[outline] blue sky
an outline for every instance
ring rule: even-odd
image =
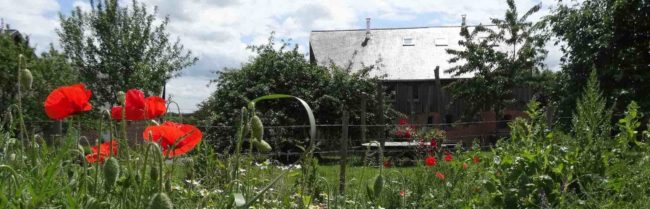
[[[265,43],[271,32],[275,31],[277,38],[290,39],[299,46],[299,50],[306,54],[310,30],[319,30],[365,28],[365,17],[372,17],[372,28],[399,27],[412,27],[446,25],[460,25],[461,14],[467,14],[468,24],[489,23],[489,17],[502,17],[506,9],[505,0],[432,0],[428,1],[414,0],[323,0],[307,1],[285,0],[191,0],[181,1],[159,0],[140,0],[152,10],[154,5],[158,7],[158,18],[169,16],[171,21],[167,31],[175,38],[180,38],[182,44],[199,58],[199,62],[183,72],[183,75],[170,81],[168,89],[173,99],[179,103],[184,112],[190,112],[214,90],[206,84],[215,76],[212,72],[228,67],[238,67],[252,56],[251,52],[245,49],[247,45]],[[58,42],[55,31],[58,27],[58,12],[67,15],[75,6],[85,10],[89,9],[89,0],[27,0],[17,4],[15,0],[0,0],[0,18],[30,36],[32,43],[40,50],[44,50],[51,43],[58,48]],[[560,54],[556,47],[549,46],[550,52],[546,62],[550,68],[557,70]],[[541,0],[543,9],[531,19],[537,19],[549,12],[549,8],[557,3],[551,0]],[[541,2],[540,0],[516,0],[521,12]],[[122,5],[129,6],[132,0],[120,0]]]

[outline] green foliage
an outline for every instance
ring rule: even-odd
[[[489,171],[490,179],[488,188],[495,188],[491,193],[492,200],[489,205],[513,208],[527,208],[531,207],[560,208],[613,208],[624,207],[641,208],[647,205],[648,188],[638,185],[646,185],[650,182],[641,179],[649,177],[645,173],[648,169],[647,146],[638,140],[639,117],[638,106],[634,102],[629,105],[624,117],[618,123],[618,133],[613,137],[610,123],[611,111],[606,108],[606,103],[600,92],[596,74],[592,73],[582,96],[578,101],[570,133],[549,129],[536,102],[529,104],[528,119],[518,119],[511,124],[511,137],[500,142],[494,150],[495,160]]]
[[[64,56],[51,47],[39,56],[35,54],[34,49],[25,42],[16,42],[14,38],[6,34],[0,34],[0,113],[4,114],[10,105],[16,103],[18,74],[19,63],[22,72],[25,69],[29,69],[32,79],[32,88],[28,89],[22,88],[23,105],[23,109],[26,121],[35,121],[48,119],[43,110],[43,102],[51,90],[59,86],[70,84],[77,82],[76,72],[71,66]],[[42,124],[34,123],[28,129],[38,132],[47,127]],[[19,57],[22,53],[23,57],[20,62]]]
[[[151,198],[148,209],[172,209],[173,207],[173,205],[169,197],[164,193],[157,193]]]
[[[578,3],[560,4],[553,10],[553,14],[544,18],[549,25],[550,30],[557,36],[561,43],[563,53],[562,78],[559,96],[560,116],[568,116],[572,113],[575,100],[579,94],[579,90],[583,88],[592,69],[598,73],[604,97],[610,105],[615,104],[614,109],[615,113],[621,113],[625,110],[625,106],[633,100],[639,103],[642,112],[646,113],[650,111],[650,98],[646,96],[650,93],[650,76],[647,72],[650,61],[650,21],[646,21],[650,15],[650,2],[641,0],[621,0],[617,1],[601,0],[589,0]]]
[[[169,19],[165,18],[158,25],[155,14],[148,13],[145,5],[133,0],[131,8],[119,6],[117,0],[104,0],[92,5],[92,11],[83,11],[79,8],[71,12],[70,16],[60,16],[61,28],[57,32],[66,55],[72,62],[73,66],[79,69],[80,77],[93,91],[93,99],[110,105],[117,104],[116,92],[133,88],[137,88],[155,95],[160,94],[166,81],[175,76],[183,69],[194,64],[197,60],[190,52],[185,51],[179,40],[174,41],[170,39],[166,29]]]
[[[367,76],[370,68],[357,73],[351,73],[347,71],[333,66],[329,68],[310,64],[303,54],[298,53],[297,48],[288,49],[289,44],[284,42],[278,47],[271,36],[267,45],[248,47],[258,55],[238,69],[226,69],[216,72],[217,76],[212,82],[216,89],[208,99],[201,104],[199,109],[195,115],[202,116],[206,124],[217,126],[232,126],[238,120],[240,112],[232,111],[248,104],[248,98],[254,98],[261,95],[278,94],[288,94],[305,99],[314,110],[316,122],[322,124],[332,124],[340,122],[341,110],[343,106],[351,112],[352,123],[358,123],[361,108],[360,101],[362,97],[367,97],[368,115],[368,120],[372,121],[377,116],[373,107],[377,107],[377,101],[372,98],[376,95],[377,79]],[[307,124],[300,104],[283,100],[266,101],[263,106],[255,109],[257,115],[261,118],[264,125],[268,127],[289,124]],[[305,130],[288,130],[274,130],[275,135],[288,140],[280,143],[299,144],[304,138],[293,136],[305,136]],[[224,137],[234,134],[229,130],[211,129],[207,136],[223,147],[230,146],[230,138]],[[391,113],[390,105],[386,105],[385,115]],[[274,142],[268,141],[274,146]]]
[[[462,50],[447,49],[447,53],[453,56],[448,62],[453,63],[462,63],[445,71],[455,76],[467,74],[473,74],[472,79],[459,79],[446,87],[450,92],[455,102],[462,102],[467,105],[465,116],[472,116],[479,111],[493,111],[500,113],[503,109],[517,103],[512,91],[518,87],[527,87],[532,89],[535,93],[534,97],[541,97],[547,94],[543,85],[538,85],[549,78],[543,64],[547,51],[543,48],[546,37],[540,33],[540,27],[526,19],[531,15],[538,11],[542,5],[537,5],[531,8],[523,15],[519,17],[514,0],[507,0],[508,8],[503,19],[492,19],[492,23],[497,27],[496,31],[480,24],[470,31],[463,19],[460,35],[464,38],[458,42]],[[479,40],[479,36],[488,36]]]

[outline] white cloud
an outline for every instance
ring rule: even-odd
[[[167,84],[168,98],[177,103],[178,103],[181,112],[192,112],[197,109],[195,106],[206,98],[214,91],[214,87],[207,86],[210,80],[203,77],[197,77],[186,76],[173,79]],[[176,112],[177,110],[175,106],[171,106],[170,111]]]
[[[59,5],[56,1],[48,0],[38,0],[22,1],[18,2],[14,0],[0,0],[0,18],[3,18],[5,24],[10,24],[11,29],[17,29],[29,36],[31,44],[38,46],[39,51],[41,51],[50,45],[48,44],[55,42],[57,38],[54,30],[58,24],[57,13],[60,9]]]
[[[287,0],[194,0],[178,1],[156,0],[142,0],[153,12],[153,5],[157,6],[159,19],[165,16],[171,17],[168,31],[174,38],[179,37],[186,48],[192,51],[200,60],[197,64],[184,72],[182,77],[173,79],[168,85],[168,92],[173,95],[184,111],[188,112],[196,109],[196,104],[206,98],[213,89],[205,87],[213,76],[212,72],[227,67],[236,67],[248,60],[252,53],[245,48],[250,44],[265,44],[271,31],[275,31],[278,38],[286,39],[290,38],[300,45],[298,50],[307,54],[309,34],[311,30],[319,30],[361,28],[365,27],[365,17],[373,17],[372,26],[380,26],[389,21],[391,26],[402,27],[438,25],[460,25],[460,14],[467,14],[467,19],[469,24],[488,23],[490,17],[502,17],[506,9],[505,0],[478,1],[472,0],[440,0],[432,1],[410,0],[374,0],[370,1],[338,0],[295,1]],[[40,49],[57,40],[54,30],[58,25],[57,13],[61,8],[55,0],[38,0],[22,1],[19,5],[13,0],[0,0],[0,16],[23,32],[31,35],[33,43],[38,45]],[[516,2],[521,14],[540,0],[521,0]],[[554,0],[542,0],[544,8],[530,19],[537,19],[547,13]],[[86,10],[90,8],[87,0],[75,0],[72,5]],[[561,53],[551,50],[548,58],[559,60]],[[549,68],[557,67],[557,61],[549,61]],[[131,0],[119,0],[122,5],[129,5]],[[549,43],[549,49],[558,49]]]

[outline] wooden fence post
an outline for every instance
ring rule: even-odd
[[[367,139],[366,135],[367,129],[366,123],[367,117],[366,110],[367,112],[367,95],[363,94],[361,101],[360,125],[361,131],[361,143],[359,144],[367,143]],[[366,154],[362,155],[362,161],[360,162],[366,162]]]
[[[340,164],[339,187],[339,192],[340,196],[345,194],[346,174],[347,159],[348,151],[348,145],[349,141],[348,132],[349,114],[347,110],[343,110],[342,119],[342,131],[340,141],[341,147],[342,145],[340,152]]]
[[[378,117],[377,122],[379,125],[378,137],[380,144],[381,150],[386,150],[384,149],[385,143],[385,138],[386,132],[385,134],[386,129],[385,125],[384,104],[384,90],[382,84],[383,83],[378,82],[376,88],[378,107]],[[379,165],[383,164],[382,160],[379,154],[376,158],[377,159],[376,161]]]
[[[445,113],[445,109],[443,106],[443,101],[442,103],[443,97],[443,92],[440,78],[439,73],[439,66],[436,66],[435,71],[434,69],[435,75],[435,84],[437,91],[435,92],[436,94],[436,110],[438,113],[439,117],[439,124],[442,123],[448,123],[445,119],[446,115]],[[438,127],[441,129],[444,127]]]

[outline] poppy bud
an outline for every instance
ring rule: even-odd
[[[112,157],[111,157],[106,160],[106,162],[103,167],[103,168],[106,190],[110,190],[116,182],[119,175],[120,171],[119,163],[116,158]]]
[[[28,90],[30,90],[32,87],[33,81],[33,77],[31,71],[28,69],[22,69],[20,75],[20,83],[22,88]]]
[[[263,140],[257,140],[253,141],[254,144],[258,150],[265,153],[271,151],[272,149],[271,145],[267,142]]]
[[[173,207],[173,205],[170,199],[165,193],[162,192],[154,194],[149,203],[149,209],[172,209]]]
[[[263,128],[263,124],[260,118],[257,115],[253,116],[251,123],[253,137],[259,140],[263,140],[263,133],[264,135]]]
[[[162,153],[163,155],[162,150],[159,144],[151,142],[153,143],[151,143],[153,146],[152,152],[156,154],[157,155],[162,155]]]
[[[140,173],[139,172],[135,174],[135,180],[137,184],[138,182],[138,184],[142,182],[142,178]]]
[[[120,104],[124,104],[125,102],[125,93],[123,91],[119,91],[117,94],[117,99],[119,103]]]
[[[152,166],[150,170],[149,177],[150,175],[150,177],[153,181],[157,181],[159,176],[158,166],[157,168],[157,166]]]

